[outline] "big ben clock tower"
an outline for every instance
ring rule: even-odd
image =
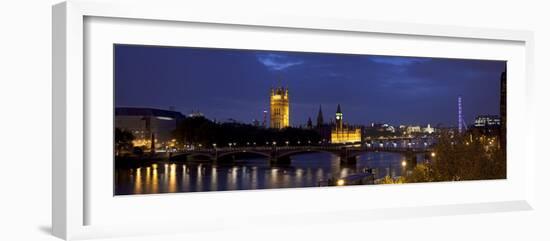
[[[343,113],[342,113],[340,105],[338,103],[336,114],[336,123],[337,129],[343,129]]]

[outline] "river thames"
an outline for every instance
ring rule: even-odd
[[[290,164],[282,166],[271,166],[268,160],[264,158],[254,158],[238,160],[231,163],[213,164],[209,162],[161,162],[130,168],[117,168],[115,172],[115,195],[167,193],[242,190],[285,188],[312,187],[320,186],[328,180],[342,178],[352,174],[362,172],[368,168],[374,169],[376,179],[387,175],[394,176],[400,176],[404,168],[401,163],[404,159],[403,155],[397,153],[375,152],[369,152],[358,156],[356,165],[347,165],[341,164],[339,157],[328,153],[313,153],[301,154],[292,156]]]

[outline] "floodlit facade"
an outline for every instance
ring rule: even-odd
[[[431,127],[430,123],[429,125],[428,123],[427,127],[423,128],[423,132],[429,134],[431,134],[435,132],[435,128]]]
[[[277,129],[282,129],[290,126],[289,95],[288,88],[281,87],[279,88],[272,88],[270,96],[270,127]]]
[[[420,133],[422,132],[422,128],[419,126],[407,126],[406,131],[409,134],[416,133]]]
[[[483,128],[496,126],[500,126],[501,119],[498,116],[494,115],[482,115],[476,117],[474,125],[476,127],[481,127]]]
[[[146,149],[153,149],[158,150],[168,145],[173,138],[171,133],[175,130],[178,122],[185,117],[180,112],[150,108],[117,107],[119,108],[115,108],[115,127],[131,133],[134,137],[133,145],[139,147],[143,147]]]
[[[482,134],[489,135],[501,135],[502,133],[501,119],[499,116],[493,115],[481,115],[476,117],[474,125],[474,128],[481,132]]]
[[[361,128],[352,128],[344,125],[343,120],[343,114],[341,110],[340,105],[338,105],[336,113],[336,124],[331,132],[331,143],[335,144],[352,143],[361,142]]]

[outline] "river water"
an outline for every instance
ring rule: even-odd
[[[350,166],[341,164],[338,156],[327,153],[309,153],[292,156],[290,165],[280,166],[271,166],[265,158],[238,160],[233,163],[214,165],[208,162],[192,162],[180,163],[160,162],[153,164],[130,168],[118,168],[115,172],[115,195],[190,192],[263,189],[278,188],[314,187],[331,178],[336,179],[355,173],[362,172],[366,167],[375,169],[377,179],[387,175],[399,176],[403,170],[401,163],[404,158],[401,154],[380,152],[370,152],[359,156],[356,164]]]

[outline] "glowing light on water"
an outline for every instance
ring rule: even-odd
[[[296,171],[296,176],[297,178],[301,178],[303,174],[303,170],[301,169],[296,169],[295,173]]]
[[[210,189],[213,191],[217,190],[217,168],[213,166],[211,172],[212,170],[210,185],[211,183],[210,187],[211,185]]]
[[[331,185],[339,185],[337,180],[342,179],[344,186],[350,185],[344,177],[363,170],[366,164],[370,168],[378,168],[379,175],[376,177],[391,176],[404,172],[404,158],[401,154],[374,153],[370,152],[361,156],[357,167],[349,168],[340,165],[340,159],[338,155],[318,154],[303,154],[292,159],[293,166],[282,168],[268,165],[265,158],[244,162],[238,166],[218,166],[214,164],[196,163],[177,164],[173,163],[153,163],[139,168],[127,169],[119,175],[126,175],[120,180],[128,180],[124,187],[119,189],[125,193],[129,192],[137,194],[142,193],[213,191],[228,190],[299,187],[325,185],[328,178],[334,178]],[[420,155],[424,158],[434,160],[431,151]],[[384,143],[388,147],[394,146],[395,142],[391,142]],[[400,141],[396,145],[400,147],[407,144]],[[381,143],[377,142],[371,145],[377,146]],[[389,169],[385,169],[389,164],[393,165]],[[406,169],[412,164],[406,163]],[[420,146],[424,142],[418,142]]]
[[[142,183],[141,168],[137,168],[136,171],[134,187],[134,193],[138,194],[142,193]]]
[[[177,178],[176,170],[176,166],[175,164],[171,164],[169,167],[168,182],[168,191],[171,192],[176,192],[177,190],[177,185],[176,176]]]
[[[149,179],[150,177],[151,169],[152,168],[148,167],[146,169],[146,178]]]
[[[153,167],[152,177],[151,190],[152,193],[158,193],[158,171],[156,167],[156,164],[154,164]]]

